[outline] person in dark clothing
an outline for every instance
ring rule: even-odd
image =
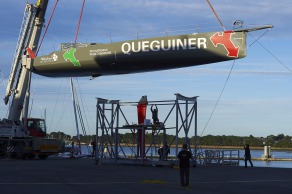
[[[163,148],[161,146],[158,150],[159,158],[159,160],[162,160],[163,152]]]
[[[163,147],[163,153],[162,151],[163,160],[167,160],[168,158],[169,153],[170,155],[170,149],[167,143],[165,143]]]
[[[92,158],[94,158],[96,151],[96,141],[95,140],[92,142],[91,143],[93,149],[92,154]]]
[[[71,156],[69,157],[73,158],[74,156],[73,157],[75,149],[73,148],[75,148],[75,144],[73,140],[71,143],[71,150],[70,148]]]
[[[189,179],[190,163],[190,159],[192,159],[192,153],[188,150],[188,146],[187,144],[183,144],[183,148],[182,149],[179,153],[177,157],[179,159],[180,177],[180,181],[181,187],[189,187]]]
[[[245,156],[244,154],[245,160],[245,168],[247,168],[247,162],[248,160],[251,166],[252,168],[253,166],[253,164],[251,160],[251,155],[250,151],[249,144],[246,144],[246,146],[244,146],[245,152]]]
[[[152,104],[151,108],[153,123],[154,124],[155,124],[159,123],[158,114],[158,109],[156,105],[155,104],[155,108],[153,110],[153,106]]]

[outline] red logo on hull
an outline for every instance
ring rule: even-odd
[[[218,44],[220,44],[224,46],[228,53],[227,55],[228,57],[232,57],[237,58],[238,56],[239,51],[239,47],[240,46],[236,47],[235,46],[231,40],[231,38],[232,34],[236,34],[232,31],[226,31],[222,34],[221,32],[221,36],[219,32],[215,33],[214,35],[210,37],[210,39],[214,46],[217,47]]]

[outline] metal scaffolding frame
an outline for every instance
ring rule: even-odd
[[[194,156],[193,163],[195,166],[197,158],[197,100],[198,96],[190,97],[186,97],[176,93],[176,100],[154,101],[148,101],[147,107],[153,105],[160,107],[164,106],[164,110],[159,111],[160,123],[151,123],[150,119],[145,119],[145,122],[140,124],[128,120],[128,118],[135,118],[137,122],[137,115],[134,110],[137,106],[139,102],[122,102],[119,100],[112,100],[97,98],[96,131],[96,146],[95,159],[98,164],[109,163],[114,163],[118,164],[123,163],[131,164],[156,165],[172,165],[177,163],[176,157],[179,151],[179,144],[183,143],[187,143]],[[175,135],[172,135],[169,144],[170,148],[175,148],[174,156],[167,159],[164,154],[159,158],[156,153],[157,153],[161,142],[167,143],[167,132],[175,129]],[[127,133],[132,135],[132,142],[127,142],[122,139],[120,133]],[[139,142],[137,136],[138,130],[142,130],[142,142]],[[145,146],[145,137],[152,137],[148,141],[149,145]],[[192,131],[193,133],[193,139],[188,138]],[[183,138],[184,142],[179,142],[179,136]]]

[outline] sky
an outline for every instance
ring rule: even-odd
[[[292,85],[292,58],[290,46],[292,42],[291,32],[292,0],[284,0],[277,2],[270,0],[255,1],[251,0],[240,0],[236,1],[228,0],[220,1],[210,0],[220,19],[227,29],[232,29],[232,25],[235,20],[242,20],[245,28],[269,24],[273,25],[273,29],[254,32],[247,34],[247,57],[239,60],[163,71],[124,75],[99,77],[92,80],[88,77],[78,78],[75,85],[78,89],[79,100],[84,110],[84,116],[87,127],[87,134],[95,134],[96,97],[127,102],[138,102],[142,95],[147,95],[149,101],[174,100],[176,92],[188,97],[198,96],[198,135],[230,135],[263,137],[281,134],[292,135]],[[125,0],[121,1],[107,0],[86,0],[77,42],[88,42],[106,43],[123,40],[136,39],[146,34],[151,37],[169,35],[173,33],[187,33],[222,30],[219,23],[205,0]],[[70,135],[76,135],[70,85],[70,78],[50,78],[34,75],[32,80],[31,109],[31,117],[40,117],[46,115],[48,132],[61,131]],[[0,3],[0,96],[4,97],[24,10],[27,1],[11,0]],[[60,43],[74,42],[78,20],[82,4],[82,0],[59,0],[56,10],[38,55],[45,55],[58,50]],[[8,107],[0,99],[0,118],[6,118]],[[55,0],[50,0],[46,16],[46,25],[49,19]],[[137,122],[137,117],[134,109],[129,115],[130,122]],[[166,112],[163,107],[159,107],[160,117],[166,117]],[[151,118],[149,110],[146,117]]]

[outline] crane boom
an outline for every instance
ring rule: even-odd
[[[21,29],[19,41],[14,58],[10,75],[9,81],[6,92],[6,95],[4,99],[5,103],[7,104],[12,93],[15,92],[11,100],[11,105],[9,111],[8,119],[14,121],[19,121],[20,119],[21,113],[23,113],[23,117],[26,118],[27,112],[27,108],[23,108],[28,106],[29,100],[30,82],[31,72],[26,69],[29,67],[30,58],[26,55],[28,55],[30,50],[34,52],[36,51],[39,41],[43,25],[45,20],[44,18],[48,2],[48,0],[39,0],[35,5],[27,4],[25,11],[25,15],[23,24],[23,28]]]
[[[9,99],[9,98],[14,90],[13,89],[16,77],[18,76],[15,76],[19,73],[21,66],[21,57],[24,51],[24,46],[27,45],[28,38],[28,34],[30,34],[30,31],[33,19],[35,13],[32,8],[32,4],[27,4],[24,11],[24,15],[18,40],[14,56],[14,58],[11,69],[7,87],[6,90],[6,94],[4,100],[6,105],[8,103]]]

